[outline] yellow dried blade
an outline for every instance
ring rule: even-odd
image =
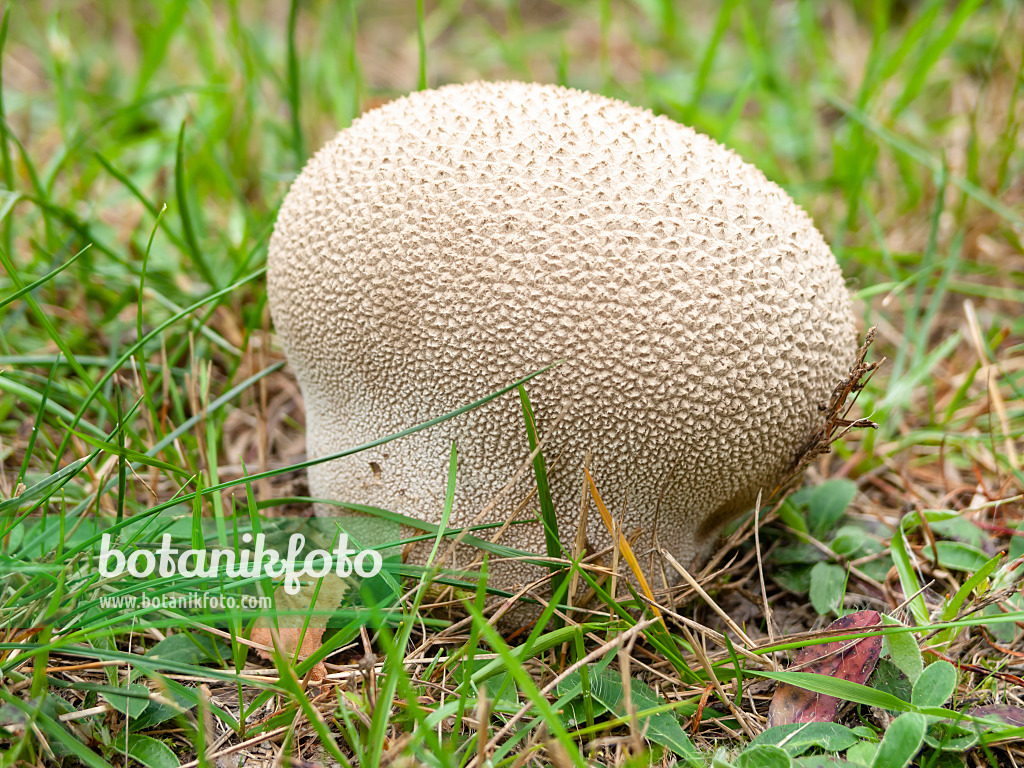
[[[620,551],[636,577],[643,592],[651,602],[651,607],[656,615],[664,621],[661,613],[655,602],[653,593],[643,573],[627,539],[620,532],[619,537],[619,545]],[[604,523],[611,534],[614,535],[614,529],[612,517],[603,502],[588,469],[584,468],[593,498]]]

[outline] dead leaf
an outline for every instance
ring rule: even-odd
[[[973,707],[966,714],[975,717],[991,718],[1001,720],[1009,725],[1020,727],[1024,726],[1024,708],[1016,707],[1010,705],[1000,704],[993,704]]]
[[[299,649],[298,658],[303,659],[321,648],[324,629],[311,627],[307,627]],[[283,627],[278,630],[282,652],[289,658],[293,657],[302,632],[301,628]],[[250,639],[254,642],[269,646],[274,646],[271,629],[266,627],[253,627]],[[320,682],[327,674],[325,665],[321,660],[311,669],[310,676],[310,682]],[[272,653],[258,649],[256,654],[265,659],[272,659]]]
[[[844,640],[808,646],[798,651],[789,670],[822,674],[859,683],[864,685],[874,670],[880,655],[882,644],[881,635],[855,640]],[[771,701],[768,719],[768,727],[795,723],[822,722],[834,722],[842,699],[816,693],[788,684],[780,684]],[[879,612],[869,610],[851,614],[841,618],[829,625],[828,630],[854,630],[882,625]]]

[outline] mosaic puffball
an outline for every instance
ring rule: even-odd
[[[662,545],[685,565],[707,552],[723,525],[752,506],[760,489],[770,492],[811,435],[833,386],[847,371],[857,349],[851,303],[837,262],[811,220],[784,191],[719,143],[667,118],[600,95],[547,85],[499,82],[448,86],[409,95],[366,113],[311,158],[284,200],[269,248],[269,292],[273,322],[305,396],[308,456],[316,458],[380,438],[465,405],[557,360],[565,361],[527,384],[542,439],[563,544],[570,550],[579,525],[583,460],[588,451],[599,491],[627,534],[639,529],[638,554]],[[451,443],[458,447],[458,482],[450,527],[468,525],[528,461],[529,449],[519,400],[514,392],[428,430],[309,470],[310,491],[318,497],[376,506],[436,524],[441,521]],[[481,522],[504,522],[515,512],[535,481],[530,469]],[[544,554],[544,530],[536,522],[507,528],[499,543]],[[496,563],[491,570],[491,586],[510,588],[542,573],[540,568]],[[591,548],[610,546],[611,535],[593,513],[586,532]],[[423,562],[431,543],[414,548],[412,559]],[[535,496],[519,517],[536,518]],[[463,564],[478,551],[463,548],[456,561]]]

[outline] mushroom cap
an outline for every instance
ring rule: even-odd
[[[851,303],[836,260],[807,215],[779,187],[720,143],[662,116],[588,92],[540,84],[479,82],[418,92],[367,112],[312,157],[285,197],[270,244],[268,283],[273,322],[304,394],[310,459],[380,438],[467,404],[557,360],[565,361],[527,384],[550,468],[549,479],[563,543],[570,549],[578,527],[585,453],[602,496],[626,534],[640,528],[638,555],[657,542],[685,564],[706,552],[724,523],[746,510],[788,470],[820,419],[819,409],[854,357],[856,335]],[[451,443],[457,445],[459,466],[452,528],[470,523],[530,456],[520,404],[513,393],[424,432],[309,469],[313,496],[377,506],[429,522],[440,523]],[[482,522],[503,522],[513,515],[535,481],[528,470]],[[544,554],[543,528],[536,522],[507,528],[500,543]],[[520,566],[491,569],[491,585],[512,587],[537,573]],[[609,546],[612,537],[592,513],[586,535],[594,548]],[[537,508],[529,504],[518,517],[534,518]]]

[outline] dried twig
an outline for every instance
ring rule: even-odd
[[[824,414],[824,421],[798,453],[791,469],[778,484],[768,498],[773,498],[796,481],[810,464],[821,456],[830,452],[832,444],[852,430],[866,428],[877,429],[877,424],[867,418],[851,420],[847,418],[860,393],[866,386],[877,369],[885,362],[885,358],[871,363],[865,362],[867,353],[875,338],[877,325],[868,330],[848,375],[836,385],[827,404],[819,406]]]

